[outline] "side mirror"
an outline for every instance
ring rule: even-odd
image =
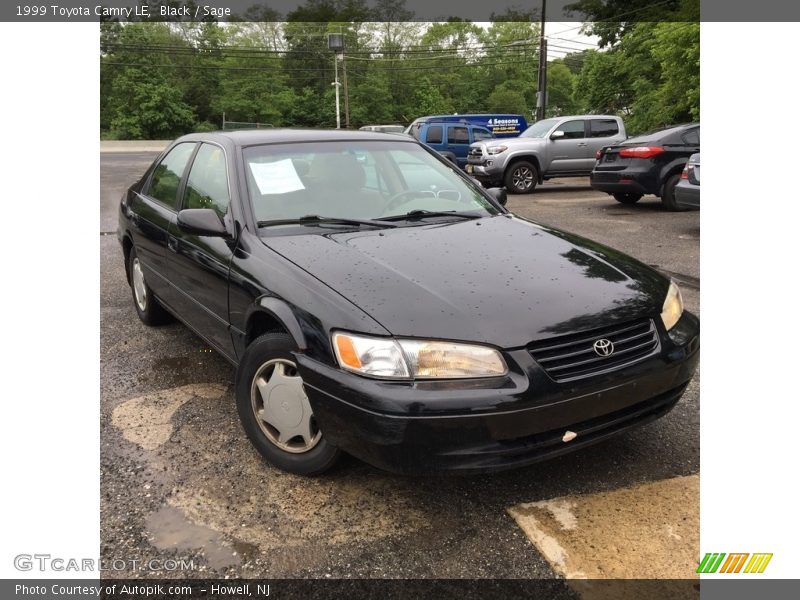
[[[550,136],[551,139],[556,140],[564,137],[565,134],[564,131],[558,130],[553,132]]]
[[[500,205],[505,206],[507,202],[507,193],[505,189],[498,187],[494,187],[486,190],[488,194],[494,198]]]
[[[185,209],[180,211],[177,216],[177,224],[180,229],[187,233],[204,236],[225,237],[228,233],[223,222],[215,210],[207,208],[201,208],[199,209]]]

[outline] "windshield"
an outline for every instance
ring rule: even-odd
[[[294,143],[250,147],[243,150],[250,199],[256,220],[261,225],[274,221],[290,221],[312,216],[327,219],[373,220],[400,217],[416,211],[414,220],[419,220],[419,211],[441,213],[469,213],[478,216],[488,216],[500,212],[476,187],[457,173],[455,167],[441,162],[416,143],[376,141]],[[320,221],[305,219],[306,224]]]
[[[522,133],[521,132],[520,137],[526,137],[543,138],[558,121],[557,119],[546,119],[537,122],[529,127]]]

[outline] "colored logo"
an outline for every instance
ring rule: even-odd
[[[594,351],[600,356],[606,357],[611,355],[614,351],[614,345],[610,340],[606,339],[600,339],[595,341],[593,345]]]
[[[772,553],[757,553],[753,554],[745,553],[734,553],[730,554],[720,553],[706,553],[697,568],[696,573],[763,573],[771,559],[773,555]]]

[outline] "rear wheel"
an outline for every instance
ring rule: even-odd
[[[634,204],[640,200],[643,196],[642,194],[628,193],[614,193],[613,196],[615,200],[623,204],[630,205]]]
[[[171,321],[171,316],[159,303],[157,299],[153,294],[145,279],[141,263],[136,253],[135,249],[131,248],[129,258],[129,264],[130,282],[135,309],[141,321],[149,326],[154,326],[166,323]]]
[[[662,204],[667,210],[675,212],[686,210],[682,207],[678,206],[675,200],[675,189],[680,179],[680,174],[675,174],[668,177],[664,185],[661,200],[662,200]]]
[[[538,181],[538,171],[533,163],[526,161],[519,161],[512,164],[506,172],[504,179],[505,186],[510,193],[515,194],[523,194],[533,192]]]
[[[270,333],[259,337],[249,345],[236,373],[236,401],[240,420],[248,437],[257,450],[270,462],[282,470],[303,475],[313,475],[321,473],[331,468],[338,458],[340,451],[326,440],[317,423],[307,397],[292,353],[296,348],[291,337],[284,333]]]

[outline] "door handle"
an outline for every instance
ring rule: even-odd
[[[170,236],[168,239],[168,248],[173,252],[177,253],[178,251],[178,246],[179,244],[177,238]]]
[[[585,147],[589,144],[585,143],[578,143],[577,146],[580,147]]]

